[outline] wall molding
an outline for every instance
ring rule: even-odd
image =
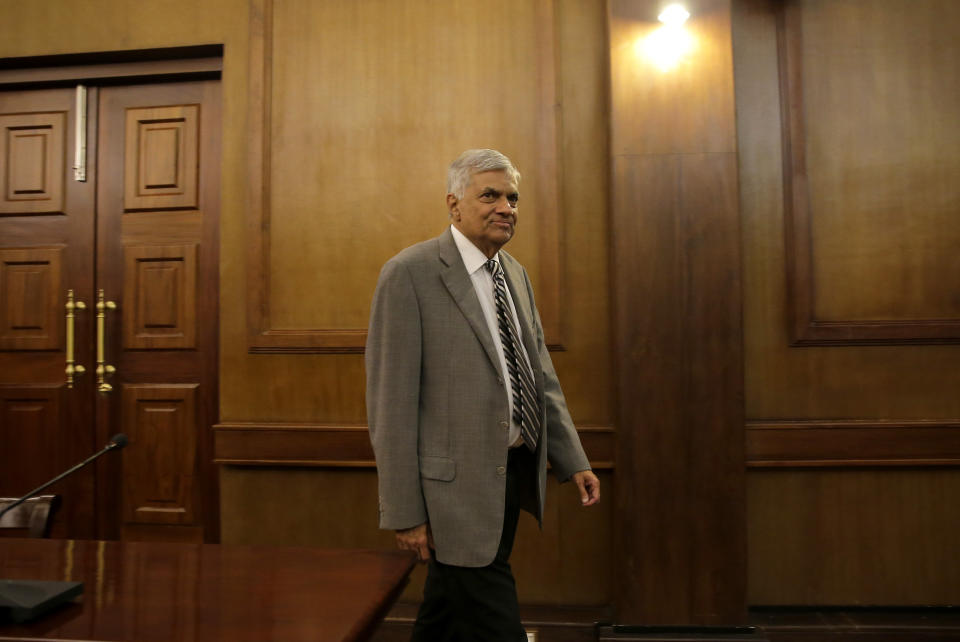
[[[6,90],[46,87],[73,87],[79,83],[92,85],[122,82],[151,82],[160,81],[214,79],[220,78],[222,71],[223,44],[133,50],[126,50],[5,58],[0,61],[0,87]]]
[[[756,419],[746,423],[746,466],[750,468],[897,467],[927,467],[960,466],[960,420],[878,420],[856,419],[830,420]]]
[[[271,321],[270,253],[271,249],[271,145],[273,42],[273,13],[276,0],[250,0],[249,148],[248,157],[249,193],[246,213],[247,327],[248,352],[256,353],[363,353],[366,340],[366,328],[319,328],[285,329],[274,327]],[[540,278],[538,299],[547,345],[552,350],[563,350],[561,303],[563,288],[563,247],[561,229],[559,140],[561,105],[559,90],[555,14],[555,2],[535,2],[537,63],[540,69],[538,91],[537,167],[530,172],[536,177],[538,263]]]
[[[223,465],[254,467],[277,466],[301,467],[376,468],[367,426],[360,424],[325,424],[286,422],[223,422],[214,426],[214,462]],[[615,431],[612,426],[583,426],[578,428],[578,433],[594,470],[613,470]]]
[[[780,92],[783,161],[783,181],[788,319],[792,344],[796,346],[823,345],[853,345],[940,344],[960,342],[960,319],[872,320],[856,320],[824,321],[816,319],[813,308],[815,287],[812,257],[814,253],[806,156],[806,123],[804,118],[801,20],[799,3],[782,0],[777,7],[777,37]]]

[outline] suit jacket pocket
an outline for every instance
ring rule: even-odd
[[[420,456],[420,474],[422,478],[444,481],[452,481],[456,475],[456,464],[453,458],[433,456]]]

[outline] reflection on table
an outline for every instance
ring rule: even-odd
[[[75,602],[31,622],[18,625],[0,623],[0,640],[61,640],[214,641],[249,642],[317,640],[366,640],[400,592],[416,560],[411,553],[399,551],[338,550],[186,544],[24,539],[0,539],[0,578],[82,581],[85,585],[84,595]]]

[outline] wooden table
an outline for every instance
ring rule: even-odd
[[[265,642],[274,640],[285,642],[368,639],[403,587],[416,561],[412,553],[401,551],[341,550],[186,544],[24,539],[0,539],[0,578],[84,581],[84,595],[76,601],[27,624],[0,624],[0,640],[196,641]]]

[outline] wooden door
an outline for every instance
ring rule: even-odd
[[[119,515],[104,514],[104,530],[120,523],[123,538],[216,539],[216,491],[209,430],[216,421],[218,267],[217,236],[219,192],[219,81],[204,81],[104,88],[100,94],[97,208],[97,296],[103,291],[104,335],[104,363],[116,369],[97,382],[97,430],[101,440],[118,431],[128,435],[131,445],[121,461],[114,459],[101,495],[104,506],[120,507]]]
[[[120,431],[131,441],[121,455],[102,458],[95,467],[49,490],[64,495],[64,518],[56,521],[54,536],[216,540],[218,535],[216,474],[211,462],[210,428],[216,421],[219,165],[219,84],[218,80],[93,88],[88,95],[88,163],[86,183],[73,180],[75,90],[0,92],[0,175],[3,179],[0,218],[0,495],[19,496],[88,455]],[[69,291],[84,307],[73,311],[74,362],[86,371],[67,383],[67,304]]]
[[[72,88],[24,92],[0,92],[0,496],[20,496],[94,452],[91,345],[90,341],[93,283],[94,183],[73,180],[76,117],[75,92]],[[94,474],[89,468],[50,490],[65,496],[63,509],[53,528],[53,536],[94,536]],[[67,292],[72,292],[75,305],[86,308],[74,308],[72,337],[67,333]],[[67,341],[74,344],[74,375],[67,377]]]

